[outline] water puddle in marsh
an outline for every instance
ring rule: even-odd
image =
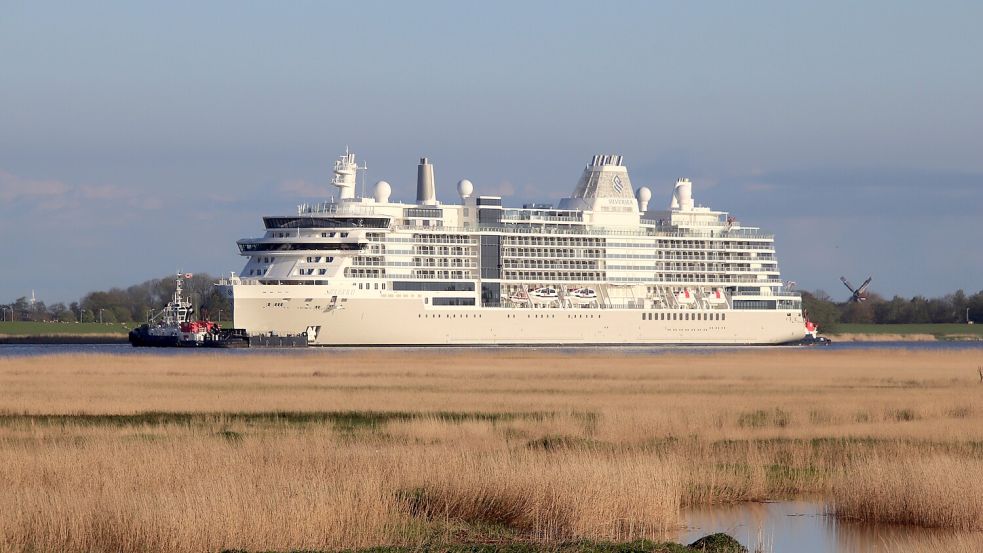
[[[686,544],[710,533],[723,532],[731,535],[753,552],[757,550],[767,553],[881,553],[912,550],[929,551],[955,537],[963,544],[972,544],[983,549],[983,533],[971,534],[958,534],[952,531],[883,524],[865,524],[838,520],[827,513],[823,502],[808,500],[781,501],[749,503],[684,510],[682,514],[684,529],[677,535],[677,541]]]

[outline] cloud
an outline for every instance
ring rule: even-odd
[[[327,186],[315,184],[303,179],[289,179],[279,183],[277,187],[279,192],[285,194],[295,197],[306,198],[326,198],[334,196],[332,192]]]
[[[748,183],[743,186],[744,191],[749,192],[770,192],[776,190],[777,186],[773,184],[767,183],[753,182],[755,183]]]
[[[21,200],[35,200],[60,196],[68,192],[71,188],[64,183],[54,180],[34,180],[22,178],[0,169],[0,199],[4,202],[13,202]]]
[[[505,197],[512,196],[517,192],[515,187],[509,180],[505,180],[495,185],[488,185],[481,187],[484,189],[477,191],[484,195],[491,195]]]
[[[57,180],[32,179],[16,175],[0,169],[0,199],[6,208],[20,212],[64,212],[70,210],[92,214],[104,210],[111,210],[117,213],[122,209],[146,211],[161,209],[166,204],[163,199],[132,188],[110,184],[91,185],[87,184],[76,185]]]

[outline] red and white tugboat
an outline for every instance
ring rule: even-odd
[[[818,325],[810,320],[809,320],[807,313],[805,316],[805,324],[806,334],[801,343],[804,345],[829,345],[832,343],[830,339],[824,336],[820,336],[818,333]]]
[[[129,332],[129,342],[135,347],[209,347],[228,348],[249,347],[249,338],[244,331],[234,329],[226,331],[221,329],[218,324],[210,321],[192,321],[194,310],[192,303],[183,296],[183,280],[191,278],[190,274],[177,274],[176,288],[171,301],[160,311],[152,314],[148,322]]]

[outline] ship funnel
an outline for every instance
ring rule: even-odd
[[[682,211],[691,211],[694,207],[694,201],[692,197],[692,184],[690,180],[686,178],[682,178],[676,181],[673,195],[672,208],[677,208]]]
[[[427,158],[421,158],[418,168],[417,199],[417,203],[421,205],[437,205],[436,196],[434,174],[433,166]]]

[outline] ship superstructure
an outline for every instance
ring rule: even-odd
[[[651,208],[651,189],[634,189],[621,155],[596,155],[588,162],[572,195],[556,205],[530,204],[520,208],[505,207],[500,196],[478,195],[468,179],[458,182],[459,204],[439,203],[433,165],[424,157],[417,167],[417,197],[414,203],[391,202],[391,186],[383,180],[375,184],[371,198],[355,194],[359,168],[353,153],[347,152],[335,162],[333,184],[338,190],[338,200],[300,205],[294,214],[264,217],[265,235],[238,241],[239,251],[248,260],[240,274],[220,283],[232,300],[235,326],[253,334],[306,332],[313,345],[599,344],[774,344],[801,340],[806,332],[799,296],[782,285],[772,234],[742,224],[728,214],[695,204],[689,179],[676,181],[667,210]]]

